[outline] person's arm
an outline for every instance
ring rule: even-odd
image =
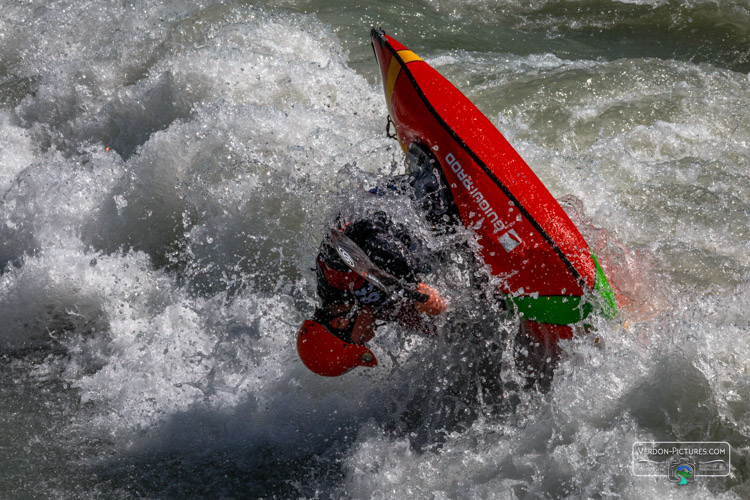
[[[351,335],[352,343],[359,344],[363,344],[369,341],[374,337],[376,325],[376,320],[373,311],[370,307],[364,306],[359,308]]]
[[[325,309],[330,318],[327,323],[333,328],[342,331],[350,331],[348,340],[352,343],[357,344],[364,344],[373,338],[375,334],[376,324],[376,319],[375,314],[372,308],[358,304],[352,307],[352,304],[332,304]]]

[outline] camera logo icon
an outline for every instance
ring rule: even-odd
[[[676,482],[680,485],[684,485],[688,483],[695,474],[696,467],[696,463],[694,459],[685,457],[679,457],[672,460],[669,465],[668,475],[669,481]]]

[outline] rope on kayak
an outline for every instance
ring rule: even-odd
[[[392,120],[390,115],[387,116],[386,136],[391,139],[394,139],[398,141],[398,137],[396,133],[390,133],[391,125],[394,125],[394,129],[395,129],[395,125]]]

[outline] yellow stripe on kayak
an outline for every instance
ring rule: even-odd
[[[401,69],[401,67],[398,61],[395,57],[392,57],[390,61],[386,82],[386,100],[389,110],[390,114],[392,114],[391,107],[391,103],[392,95],[395,85],[396,81]]]
[[[402,51],[398,51],[398,54],[404,62],[406,64],[407,64],[414,61],[422,61],[422,59],[417,55],[413,52],[409,50],[400,50]]]
[[[400,75],[401,66],[396,57],[392,57],[390,61],[386,82],[386,99],[390,111],[392,95],[399,73]],[[401,59],[406,64],[416,61],[422,61],[422,59],[413,52],[409,50],[399,50],[397,53]]]
[[[392,107],[392,96],[395,86],[397,80],[401,70],[401,65],[396,57],[391,57],[386,80],[386,99],[389,112],[389,115],[393,116]],[[397,53],[405,65],[415,61],[422,61],[422,59],[413,52],[409,50],[400,50]],[[402,148],[406,151],[406,146],[399,136],[399,142]]]

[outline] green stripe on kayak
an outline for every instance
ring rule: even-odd
[[[611,319],[616,316],[618,309],[615,292],[609,283],[604,272],[599,264],[595,255],[591,254],[593,260],[595,264],[596,268],[595,284],[594,288],[598,292],[601,299],[601,303],[598,311],[607,318]]]
[[[508,304],[516,307],[518,312],[523,314],[524,319],[550,324],[565,325],[576,323],[587,317],[593,309],[592,305],[588,302],[582,302],[582,297],[578,296],[543,296],[537,297],[527,296],[507,297]]]
[[[614,318],[618,309],[614,292],[607,279],[595,256],[592,254],[596,269],[594,288],[598,293],[600,298],[594,302],[586,300],[579,296],[542,296],[538,297],[528,296],[507,297],[506,300],[510,310],[516,308],[519,313],[523,313],[523,318],[543,323],[565,325],[576,323],[586,318],[596,307],[596,311],[608,318]]]

